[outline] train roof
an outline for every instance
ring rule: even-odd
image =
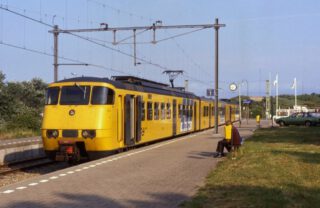
[[[61,80],[55,83],[72,82],[99,82],[108,83],[120,89],[125,89],[129,90],[145,92],[150,93],[156,93],[165,95],[169,95],[182,97],[189,98],[200,98],[194,94],[193,93],[184,91],[180,89],[172,88],[165,84],[132,76],[116,76],[112,78],[114,79],[105,78],[91,77],[78,77],[67,79]]]

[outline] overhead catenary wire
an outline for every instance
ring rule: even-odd
[[[129,17],[131,18],[133,16],[137,18],[146,20],[152,22],[156,21],[157,20],[149,17],[147,17],[140,15],[130,12],[122,10],[123,9],[116,8],[110,5],[103,2],[103,3],[96,0],[87,0],[89,1],[99,5],[105,8],[108,8],[114,11],[115,12],[125,14]]]
[[[186,53],[185,49],[183,49],[181,45],[175,40],[175,38],[172,39],[172,40],[180,51],[186,56],[187,60],[188,60],[193,63],[194,67],[195,65],[196,67],[207,75],[210,76],[212,76],[197,63],[195,62],[191,56]]]
[[[102,65],[97,64],[93,64],[65,57],[63,57],[59,56],[58,58],[62,60],[65,60],[70,61],[76,63],[83,64],[94,67],[104,69],[110,71],[116,72],[122,74],[128,75],[132,75],[133,76],[132,74],[115,69],[110,67],[106,67]],[[27,51],[38,54],[52,57],[55,55],[48,53],[34,49],[32,49],[8,43],[1,41],[0,44],[10,47],[18,49]],[[208,86],[209,84],[200,80],[198,80],[187,75],[182,75],[185,77],[201,84]]]
[[[117,44],[121,43],[126,40],[130,39],[134,37],[134,35],[130,35],[132,36],[129,36],[120,40],[115,42],[115,44]],[[151,27],[149,28],[148,28],[137,33],[135,33],[136,36],[141,34],[153,28]]]
[[[134,56],[130,54],[125,52],[118,49],[115,49],[104,44],[99,43],[88,38],[69,32],[65,33],[79,38],[101,46],[107,48],[111,50],[127,56],[133,58]],[[9,9],[1,6],[0,9],[2,9],[14,14],[38,23],[49,27],[54,28],[54,26],[50,24],[44,22],[27,16]],[[140,61],[141,61],[153,66],[161,68],[161,69],[170,70],[168,67],[162,66],[160,64],[154,63],[138,57],[135,58]]]
[[[34,18],[32,18],[28,16],[12,10],[8,8],[6,8],[1,5],[0,8],[1,9],[16,15],[30,20],[46,26],[53,28],[53,25],[51,25],[42,21],[43,20],[38,20]]]
[[[115,72],[123,74],[128,75],[129,73],[109,67],[106,67],[102,65],[97,64],[93,64],[85,62],[83,62],[79,60],[69,58],[60,56],[57,57],[62,60],[71,61],[71,62],[81,64],[98,68],[104,69],[106,70]],[[41,51],[34,49],[32,49],[16,45],[9,43],[2,41],[1,40],[0,45],[4,45],[10,47],[18,49],[23,50],[37,54],[53,57],[55,55]]]
[[[162,42],[168,40],[179,37],[190,34],[196,32],[197,32],[201,30],[207,29],[206,27],[202,27],[204,28],[197,29],[190,31],[182,33],[169,37],[164,38],[156,41],[156,43]]]
[[[66,33],[69,34],[79,38],[101,46],[126,56],[133,58],[133,55],[130,54],[119,49],[115,49],[104,44],[99,43],[90,39],[91,38],[81,36],[70,32]],[[16,15],[27,19],[43,25],[49,27],[54,28],[54,25],[45,22],[41,20],[36,19],[12,10],[8,8],[4,8],[1,4],[0,9],[7,11]],[[139,57],[136,57],[136,59],[150,65],[166,70],[171,70],[171,69],[165,66],[155,63],[152,62]],[[178,37],[192,33],[201,30],[206,29],[206,27],[176,35],[162,39],[156,42],[160,42]],[[200,83],[205,84],[205,83],[192,77],[189,77],[190,80],[193,80]],[[42,52],[38,53],[40,51],[36,51],[32,49],[31,48],[30,52],[35,52],[39,54],[43,53],[44,55],[49,53]],[[102,68],[111,69],[109,68],[94,64],[90,64],[90,66],[94,66]],[[129,74],[121,71],[115,70],[117,72],[127,74]],[[14,48],[24,48],[18,46]],[[60,59],[63,57],[59,57]],[[53,57],[52,53],[50,56],[52,55]]]
[[[147,20],[151,22],[153,22],[157,21],[157,20],[153,18],[147,17],[130,12],[124,11],[122,9],[116,8],[107,4],[104,1],[103,3],[96,0],[88,0],[103,7],[104,8],[108,8],[118,13],[121,13],[126,15],[130,17],[134,16],[141,19]],[[188,56],[179,44],[175,41],[174,37],[169,38],[172,39],[180,50],[185,54],[189,61],[191,61],[195,66],[206,74],[210,76],[211,76],[210,74],[203,69],[189,56]],[[150,44],[150,42],[136,42],[136,44]],[[129,42],[124,42],[126,43],[118,43],[121,44],[133,44]],[[191,80],[194,80],[194,78],[191,78]]]
[[[128,53],[118,49],[113,48],[104,44],[97,42],[89,38],[79,35],[70,32],[66,32],[66,33],[84,40],[88,41],[92,43],[108,49],[119,53],[126,56],[133,58],[134,58],[134,55]],[[165,66],[159,65],[161,64],[154,63],[139,57],[136,57],[136,59],[150,65],[166,70],[173,70]]]

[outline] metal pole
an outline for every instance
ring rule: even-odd
[[[54,67],[54,82],[57,82],[58,80],[58,40],[59,30],[58,25],[55,25],[54,28],[53,32],[54,36],[54,65],[53,63]]]
[[[241,83],[238,84],[239,92],[239,112],[240,122],[241,124],[242,113],[241,112],[242,108],[241,103]]]
[[[133,29],[133,40],[134,44],[133,42],[134,52],[134,66],[138,65],[137,64],[136,57],[136,29]]]
[[[185,91],[188,91],[188,80],[185,80]]]
[[[215,30],[215,133],[218,134],[218,98],[219,100],[218,91],[218,57],[219,59],[218,53],[218,49],[219,49],[218,45],[219,41],[218,40],[218,32],[220,27],[224,27],[226,25],[222,24],[219,24],[218,17],[217,19],[216,17],[214,26]]]
[[[247,87],[247,99],[251,100],[249,98],[249,87],[248,82],[249,81],[245,80]],[[247,119],[247,123],[248,125],[249,113],[249,104],[247,104],[247,109],[246,109],[247,111],[246,115],[247,113],[247,118],[246,121]]]
[[[276,80],[277,80],[276,85],[276,112],[275,110],[276,114],[275,114],[277,117],[278,105],[279,105],[278,100],[278,84],[279,86],[278,82],[279,82],[278,78],[278,74],[277,73]]]
[[[115,45],[117,44],[116,39],[116,30],[113,30],[113,40],[112,44]]]
[[[294,78],[294,82],[293,80],[294,84],[293,82],[294,86],[294,105],[297,106],[298,105],[297,100],[297,78]]]

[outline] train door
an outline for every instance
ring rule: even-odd
[[[142,102],[143,104],[142,98],[141,96],[137,96],[135,100],[135,105],[136,105],[135,107],[136,111],[135,115],[136,117],[135,121],[136,123],[135,128],[136,126],[135,131],[135,136],[136,142],[142,141],[141,140],[141,128],[142,112]]]
[[[211,104],[209,104],[209,110],[208,108],[209,113],[208,111],[209,115],[209,127],[211,127],[211,118],[212,112],[211,114],[212,107],[211,109]]]
[[[172,115],[173,115],[172,123],[173,121],[172,126],[172,131],[173,133],[171,134],[176,135],[177,117],[176,119],[177,115],[177,104],[175,99],[173,99],[173,111]]]
[[[194,112],[194,116],[193,114],[194,118],[194,129],[196,132],[197,128],[197,104],[198,103],[194,102],[194,110],[193,108]]]
[[[202,103],[200,99],[199,106],[199,129],[202,129],[202,123],[201,125],[202,117],[201,119],[202,115],[202,111],[201,109],[202,107]]]
[[[125,98],[125,106],[124,104],[125,110],[124,132],[125,138],[125,145],[129,146],[134,145],[135,141],[135,107],[134,96],[132,95],[126,95]]]
[[[123,104],[122,97],[120,94],[118,97],[118,104],[117,121],[118,121],[117,128],[118,140],[119,142],[123,140],[123,132],[122,134],[123,130]]]
[[[125,98],[125,123],[124,127],[125,133],[124,131],[125,139],[125,144],[128,146],[134,145],[135,143],[140,141],[141,139],[141,124],[142,104],[142,97],[140,96],[134,97],[134,95],[126,95]]]

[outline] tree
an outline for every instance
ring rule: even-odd
[[[0,130],[5,128],[8,129],[29,129],[36,130],[40,128],[41,120],[41,114],[43,109],[45,96],[45,90],[48,85],[39,78],[35,78],[30,81],[18,82],[5,82],[5,76],[0,70]]]
[[[0,90],[4,87],[5,83],[4,84],[5,77],[5,73],[4,75],[2,71],[0,71]]]

